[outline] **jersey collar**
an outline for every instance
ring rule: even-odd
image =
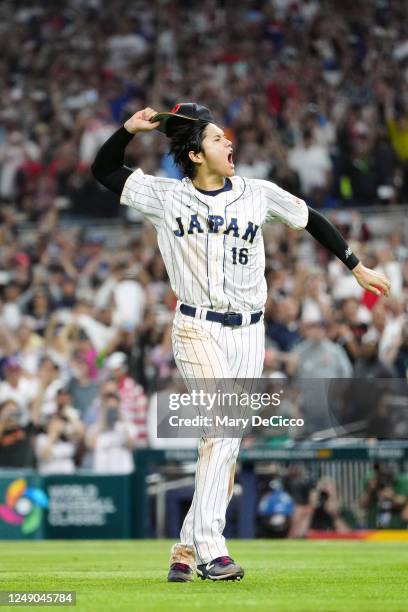
[[[190,178],[186,177],[182,179],[182,182],[191,194],[197,198],[201,202],[208,206],[209,204],[217,202],[226,205],[230,204],[240,198],[244,193],[246,185],[243,177],[235,176],[229,178],[231,179],[232,186],[231,190],[222,192],[215,196],[206,195],[197,190],[194,186]]]

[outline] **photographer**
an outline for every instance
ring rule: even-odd
[[[35,449],[38,465],[38,471],[43,474],[66,474],[75,472],[75,456],[83,436],[83,426],[79,420],[66,406],[62,405],[49,419],[46,426],[46,432],[39,435],[36,441]]]
[[[135,445],[136,426],[132,423],[123,420],[120,408],[120,399],[118,395],[114,393],[109,393],[103,396],[100,413],[99,420],[95,425],[90,426],[87,437],[87,443],[89,448],[93,449],[93,469],[99,473],[105,473],[124,474],[132,472],[134,468],[133,456],[132,451]]]
[[[27,425],[24,420],[24,414],[20,406],[16,401],[10,399],[0,403],[0,468],[32,468],[35,464],[35,458],[33,446],[34,436],[37,430],[36,426],[30,421]]]
[[[305,537],[309,530],[344,532],[348,531],[349,529],[341,514],[341,509],[335,483],[327,477],[320,478],[317,483],[313,483],[304,477],[303,480],[299,479],[300,475],[295,473],[295,479],[299,482],[294,486],[288,486],[288,490],[292,495],[296,504],[289,533],[289,537]]]
[[[282,538],[287,537],[290,529],[294,510],[294,502],[292,498],[283,488],[281,479],[276,475],[269,483],[268,489],[262,496],[258,505],[258,535],[261,537],[267,537]]]
[[[341,515],[341,511],[340,502],[337,493],[335,484],[329,477],[322,477],[318,482],[315,488],[310,494],[310,503],[312,512],[311,516],[310,529],[316,530],[327,531],[344,532],[348,531],[348,527]]]
[[[382,529],[394,529],[403,528],[405,520],[407,497],[407,487],[403,488],[404,479],[395,474],[390,466],[375,463],[373,472],[368,475],[363,492],[360,498],[360,505],[366,512],[367,525],[369,528]]]

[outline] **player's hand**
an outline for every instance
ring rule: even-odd
[[[385,275],[365,267],[360,262],[352,271],[357,281],[363,288],[368,290],[378,296],[385,295],[387,298],[390,294],[391,283]]]
[[[137,112],[124,123],[125,129],[130,133],[134,134],[138,132],[143,132],[150,131],[156,128],[160,125],[160,122],[155,122],[153,123],[150,121],[158,112],[149,107],[147,107],[142,110]]]

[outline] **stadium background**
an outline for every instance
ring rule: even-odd
[[[306,235],[275,225],[265,229],[269,297],[265,313],[267,346],[265,376],[304,379],[318,371],[322,377],[406,378],[408,369],[408,233],[406,207],[408,200],[408,57],[407,4],[397,1],[349,2],[272,0],[268,2],[190,1],[141,2],[62,0],[56,4],[5,0],[0,6],[0,218],[0,467],[12,491],[4,505],[14,506],[27,488],[22,480],[50,475],[89,474],[128,474],[134,467],[133,451],[158,446],[148,422],[158,393],[175,376],[169,334],[175,303],[151,226],[118,204],[117,198],[96,184],[89,169],[99,145],[133,112],[147,105],[163,111],[178,101],[197,100],[209,106],[234,143],[237,174],[273,180],[334,219],[365,264],[384,271],[392,281],[391,299],[376,299],[362,292],[348,271]],[[292,517],[291,535],[303,536],[313,524],[318,530],[347,531],[351,528],[407,527],[408,517],[405,451],[395,444],[388,455],[372,452],[341,475],[336,461],[327,469],[285,461],[264,461],[258,467],[257,494],[272,511],[256,518],[256,535],[288,535],[287,517]],[[134,139],[127,149],[127,165],[155,174],[177,177],[163,135],[150,133]],[[187,487],[185,503],[191,491],[191,463],[166,463],[147,480],[152,499],[161,483],[179,480]],[[173,536],[176,525],[157,524],[158,501],[149,514],[148,535]],[[41,506],[41,494],[31,493],[33,505]],[[20,503],[20,519],[28,509]],[[398,461],[377,461],[389,455]],[[271,449],[279,442],[266,440]]]

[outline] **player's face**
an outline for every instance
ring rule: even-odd
[[[205,129],[202,145],[203,150],[202,157],[202,170],[206,171],[210,174],[216,174],[223,177],[230,177],[234,175],[233,150],[231,141],[225,135],[222,129],[211,123]]]

